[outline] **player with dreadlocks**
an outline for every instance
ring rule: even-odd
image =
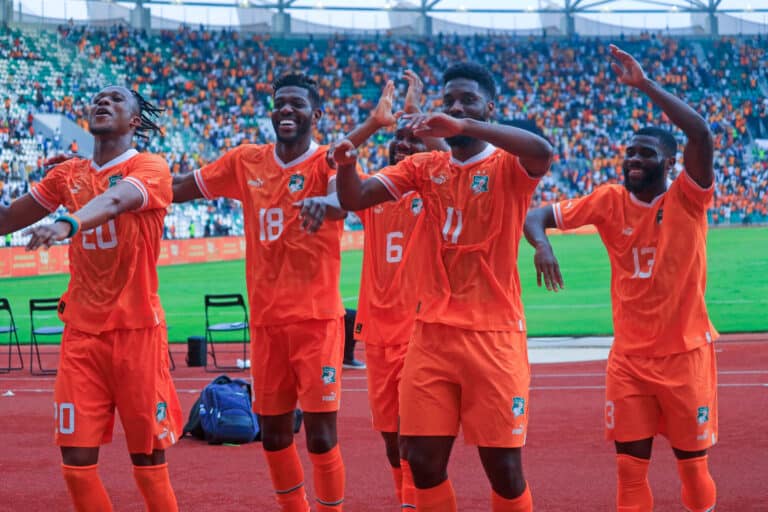
[[[76,511],[112,511],[112,506],[97,471],[99,446],[111,440],[115,409],[119,410],[137,483],[149,511],[178,511],[165,460],[165,449],[179,438],[182,423],[181,410],[169,371],[165,320],[158,293],[157,263],[165,213],[172,198],[171,175],[165,160],[156,154],[140,153],[131,146],[134,136],[146,137],[160,128],[154,120],[161,110],[125,87],[110,86],[97,93],[92,102],[89,115],[90,132],[95,136],[93,159],[72,158],[54,167],[31,191],[6,208],[0,207],[0,234],[10,233],[35,223],[63,206],[68,213],[59,215],[53,223],[33,227],[24,232],[31,236],[26,249],[32,250],[69,239],[70,283],[59,304],[58,313],[65,326],[54,393],[55,442],[61,447],[64,477]]]

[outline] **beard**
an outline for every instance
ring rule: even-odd
[[[474,142],[477,139],[464,135],[456,135],[458,136],[449,137],[445,138],[445,142],[451,147],[462,147],[467,146]]]
[[[632,182],[629,177],[629,169],[625,167],[623,170],[625,175],[624,182],[624,186],[629,192],[636,193],[644,191],[656,185],[656,183],[664,179],[664,165],[663,162],[651,167],[643,167],[644,174],[641,180],[637,182]]]
[[[281,136],[279,130],[279,123],[277,126],[273,121],[273,127],[277,140],[282,143],[287,144],[293,143],[306,137],[310,134],[312,128],[311,123],[307,122],[299,124],[294,134],[290,136]]]

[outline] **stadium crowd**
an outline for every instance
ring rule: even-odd
[[[631,132],[664,116],[639,93],[629,93],[612,78],[606,40],[581,38],[570,39],[518,38],[503,36],[439,36],[429,39],[374,38],[280,39],[228,30],[215,31],[185,27],[150,34],[121,27],[101,28],[62,25],[56,33],[0,28],[0,144],[1,148],[0,199],[4,204],[28,191],[29,183],[41,179],[45,157],[65,151],[77,152],[77,143],[63,140],[58,130],[49,138],[35,132],[34,113],[62,113],[87,131],[86,111],[92,93],[110,83],[125,83],[167,109],[161,120],[164,135],[138,145],[166,155],[173,173],[187,173],[242,142],[263,142],[275,139],[268,117],[271,107],[270,84],[277,75],[289,70],[303,70],[318,79],[324,112],[315,138],[323,144],[336,140],[366,118],[387,79],[401,77],[405,69],[413,69],[424,79],[427,110],[440,108],[440,71],[456,60],[473,60],[489,66],[502,86],[498,101],[499,120],[539,128],[557,150],[552,173],[545,178],[534,198],[535,203],[547,203],[591,191],[597,184],[620,181],[623,144]],[[694,105],[707,117],[715,138],[716,195],[709,217],[713,224],[768,222],[768,158],[754,140],[768,138],[768,68],[765,38],[683,39],[648,34],[635,38],[621,38],[620,45],[639,57],[652,78]],[[239,205],[222,199],[216,203],[174,205],[166,220],[165,237],[181,238],[243,233]],[[361,148],[361,164],[368,173],[386,165],[389,134],[381,133],[370,146]],[[401,79],[398,83],[401,101],[407,84]]]

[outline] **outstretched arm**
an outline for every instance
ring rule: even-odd
[[[176,175],[172,177],[173,197],[173,203],[181,203],[204,197],[195,180],[193,171],[182,175]]]
[[[55,243],[72,236],[79,231],[99,226],[125,212],[140,208],[143,202],[143,195],[136,186],[123,181],[92,199],[82,208],[71,215],[63,216],[51,224],[31,228],[25,231],[24,235],[32,235],[27,245],[27,250],[34,250],[41,246],[49,247]]]
[[[539,177],[544,175],[549,169],[553,155],[553,148],[545,139],[527,131],[513,127],[466,118],[460,119],[441,113],[431,114],[412,117],[412,128],[415,136],[424,137],[435,137],[444,138],[462,135],[485,141],[510,153],[518,156],[521,163],[531,177]]]
[[[558,263],[546,233],[546,229],[557,227],[551,205],[529,211],[524,226],[524,232],[526,239],[535,249],[534,262],[537,275],[537,283],[540,288],[542,284],[542,278],[547,289],[555,292],[565,287]]]
[[[636,88],[646,94],[656,105],[660,107],[670,120],[684,132],[688,140],[684,150],[684,164],[685,170],[694,181],[703,188],[709,187],[714,182],[713,157],[714,147],[713,138],[706,121],[692,108],[680,99],[665,90],[655,82],[648,78],[637,60],[614,45],[610,45],[611,56],[617,61],[611,64],[613,69],[617,74],[619,82]]]
[[[28,226],[46,217],[50,212],[42,206],[29,194],[26,194],[11,203],[9,207],[0,206],[0,235],[12,233]]]
[[[357,173],[356,164],[357,155],[353,143],[348,140],[342,140],[334,149],[333,159],[338,165],[336,185],[340,205],[344,210],[351,211],[362,210],[383,202],[395,199],[378,179],[361,180]]]

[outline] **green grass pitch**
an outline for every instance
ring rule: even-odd
[[[612,332],[609,286],[610,272],[606,253],[597,235],[565,235],[552,237],[552,242],[560,262],[567,289],[557,294],[536,287],[531,248],[523,241],[521,245],[519,264],[529,331],[530,336],[547,336],[608,334]],[[768,228],[711,229],[708,244],[708,276],[707,301],[713,322],[720,332],[768,331]],[[187,336],[202,334],[204,325],[203,310],[203,295],[207,293],[245,293],[244,261],[159,267],[160,291],[170,330],[170,338],[175,341],[186,340]],[[0,296],[10,299],[22,340],[28,340],[28,299],[56,296],[64,291],[68,280],[66,275],[0,280]],[[341,291],[346,307],[356,307],[362,256],[360,250],[343,253]]]

